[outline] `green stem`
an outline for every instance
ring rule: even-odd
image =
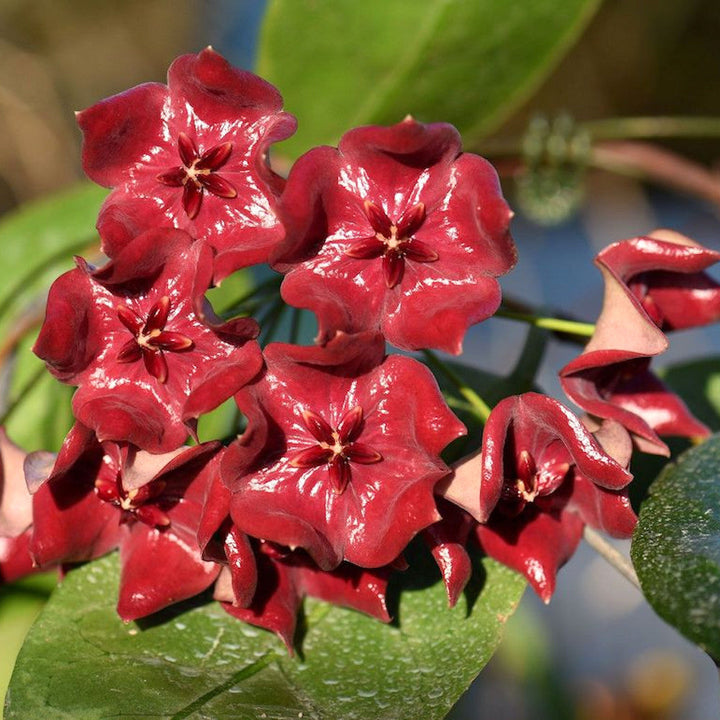
[[[612,140],[671,138],[705,138],[720,137],[720,117],[659,116],[648,117],[608,118],[577,123],[577,132],[588,132],[593,142]],[[490,140],[482,143],[477,150],[480,154],[493,157],[520,156],[523,152],[523,137],[510,137]]]
[[[578,336],[587,337],[591,337],[595,330],[595,325],[590,323],[585,323],[550,317],[540,317],[530,314],[500,308],[496,313],[496,316],[524,322],[536,327]]]
[[[461,396],[468,402],[471,407],[474,414],[485,424],[490,414],[491,409],[479,395],[463,381],[463,379],[450,367],[438,358],[436,354],[429,350],[424,350],[423,353],[429,365],[443,373],[456,388]]]
[[[608,118],[580,123],[579,127],[588,132],[594,140],[644,139],[657,138],[697,138],[720,137],[720,117],[663,116],[651,117]]]
[[[586,525],[583,532],[583,535],[587,543],[632,584],[640,590],[640,584],[633,566],[628,559],[613,546],[604,539],[598,532]]]

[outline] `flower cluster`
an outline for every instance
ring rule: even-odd
[[[77,387],[73,400],[74,424],[58,453],[24,453],[0,435],[0,580],[9,581],[35,569],[75,564],[119,548],[122,569],[117,613],[130,621],[209,590],[231,615],[274,631],[292,648],[297,611],[306,594],[389,620],[385,594],[390,574],[408,569],[403,552],[416,536],[422,538],[438,564],[452,606],[472,574],[468,546],[479,543],[486,553],[525,574],[543,598],[550,599],[557,570],[572,554],[586,524],[616,536],[627,537],[636,523],[627,495],[631,436],[645,449],[664,448],[656,433],[704,434],[704,430],[669,392],[649,394],[660,382],[646,369],[649,358],[666,347],[663,331],[718,319],[720,290],[701,272],[719,257],[680,237],[659,234],[611,246],[597,258],[607,283],[606,302],[595,336],[584,354],[561,372],[567,395],[591,415],[581,421],[555,399],[532,393],[503,399],[487,418],[481,451],[448,467],[440,453],[466,430],[449,409],[429,368],[406,354],[387,353],[387,344],[404,351],[436,349],[458,354],[468,327],[495,314],[501,300],[497,277],[512,269],[517,255],[508,229],[511,216],[490,163],[463,150],[454,127],[406,119],[393,126],[350,129],[335,148],[315,147],[298,160],[285,181],[269,167],[269,147],[293,133],[295,124],[274,87],[207,50],[175,60],[166,85],[149,83],[102,101],[77,116],[84,135],[83,162],[89,178],[111,189],[96,224],[108,262],[97,267],[82,259],[53,284],[35,351],[58,380]],[[217,317],[207,293],[235,272],[263,262],[282,274],[281,299],[317,316],[318,334],[314,346],[258,341],[262,328],[250,317]],[[198,418],[234,399],[241,434],[199,443]]]

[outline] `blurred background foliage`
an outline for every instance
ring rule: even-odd
[[[0,175],[0,213],[33,198],[65,187],[82,178],[79,150],[80,137],[74,122],[73,112],[142,81],[164,81],[168,65],[176,55],[211,44],[235,62],[245,66],[252,64],[255,28],[264,2],[260,0],[128,0],[122,3],[100,3],[90,0],[1,0],[0,5]],[[581,37],[528,101],[498,128],[484,144],[490,149],[498,138],[523,136],[532,116],[565,112],[577,121],[632,115],[720,115],[720,95],[717,91],[718,55],[717,38],[720,31],[720,13],[714,0],[668,0],[650,5],[644,0],[605,0]],[[668,141],[672,148],[703,160],[719,156],[720,140]]]
[[[82,179],[79,135],[72,112],[143,81],[164,81],[168,65],[178,54],[196,51],[209,44],[238,65],[253,67],[258,24],[264,4],[261,0],[126,0],[122,3],[81,0],[0,0],[0,216],[33,199],[68,188]],[[640,605],[646,617],[652,612],[606,568],[597,571],[594,556],[580,553],[574,563],[578,573],[561,577],[561,588],[548,613],[530,598],[509,625],[507,640],[473,692],[462,701],[457,718],[578,718],[582,720],[705,720],[708,692],[716,694],[707,679],[716,676],[683,646],[638,651],[631,660],[620,661],[610,636],[627,645],[637,640],[633,628],[645,622],[646,634],[665,631],[659,620],[639,621]],[[616,117],[667,115],[720,117],[720,9],[716,0],[604,0],[584,31],[530,97],[475,147],[498,157],[506,193],[512,198],[537,191],[512,182],[517,165],[505,162],[503,148],[517,145],[532,127],[542,136],[543,126],[565,116],[571,124]],[[0,689],[7,685],[14,655],[48,590],[46,581],[0,588]],[[587,184],[589,227],[607,231],[611,220],[598,221],[599,214],[614,215],[616,225],[629,218],[647,217],[641,188],[633,181],[608,180],[602,171],[594,171]],[[720,137],[662,139],[662,146],[702,164],[713,183],[720,153]],[[702,205],[704,228],[712,227],[718,249],[717,216],[720,180],[703,195],[716,202]],[[533,223],[520,216],[515,238],[529,243],[542,237]],[[587,659],[569,673],[570,646],[583,644]],[[601,617],[593,636],[589,630],[591,614]],[[628,212],[628,197],[638,201],[639,211]],[[280,168],[289,166],[280,153],[275,157]],[[297,39],[312,44],[312,36]]]

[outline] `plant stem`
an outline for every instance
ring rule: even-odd
[[[527,323],[536,327],[583,337],[590,337],[594,334],[595,324],[560,319],[551,317],[539,317],[534,315],[500,308],[496,313],[496,316],[520,321]]]
[[[720,117],[661,116],[651,117],[608,118],[576,123],[577,131],[588,133],[593,141],[668,138],[697,138],[720,137]],[[517,156],[523,154],[523,137],[509,137],[493,139],[485,142],[477,149],[480,154],[491,157],[504,156]]]
[[[598,532],[586,525],[583,532],[584,538],[588,544],[629,581],[637,588],[641,589],[637,575],[632,565],[628,559],[614,547],[603,538]]]
[[[459,393],[470,405],[474,414],[485,424],[490,414],[491,409],[479,395],[463,381],[461,377],[450,367],[438,358],[436,354],[429,350],[424,350],[423,353],[429,365],[443,373],[457,389]]]
[[[593,140],[639,139],[660,138],[677,138],[682,137],[697,138],[720,137],[720,118],[716,117],[668,116],[650,117],[609,118],[579,123],[579,127],[589,133]]]

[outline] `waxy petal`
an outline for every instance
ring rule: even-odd
[[[476,533],[481,546],[489,556],[523,574],[536,592],[545,603],[549,602],[554,591],[557,571],[574,553],[582,536],[583,522],[579,516],[571,512],[561,512],[555,513],[541,512],[534,508],[528,508],[523,514],[523,523],[497,516],[486,524],[477,526]]]
[[[654,323],[664,331],[676,330],[708,324],[720,320],[720,285],[703,271],[720,261],[720,252],[713,251],[678,233],[667,230],[655,230],[648,236],[642,236],[612,244],[597,255],[597,265],[607,268],[628,293],[635,295]]]
[[[213,583],[220,571],[219,565],[201,560],[200,552],[192,538],[179,536],[171,532],[162,532],[137,523],[121,545],[120,557],[122,566],[117,610],[120,617],[126,622],[147,616],[168,606],[199,594]]]
[[[236,189],[233,184],[226,179],[219,175],[211,173],[211,174],[198,176],[198,180],[204,188],[218,197],[230,199],[236,198],[238,194]]]
[[[295,132],[295,118],[281,111],[282,99],[274,87],[251,73],[236,69],[209,47],[199,53],[181,56],[169,68],[167,85],[147,84],[104,100],[77,115],[84,136],[83,163],[90,178],[114,190],[102,206],[98,223],[104,252],[112,258],[137,235],[161,225],[170,225],[189,232],[192,237],[206,241],[216,250],[214,273],[216,282],[238,269],[267,260],[269,250],[284,234],[276,213],[277,200],[285,181],[273,172],[267,160],[269,146]]]
[[[405,268],[404,258],[398,252],[387,252],[382,259],[382,267],[386,286],[390,289],[394,288],[401,283],[404,274]]]
[[[381,454],[367,445],[355,442],[350,444],[345,450],[345,454],[349,461],[361,464],[373,464],[382,461],[383,458]]]
[[[222,167],[228,160],[232,151],[233,146],[231,142],[226,142],[218,145],[203,153],[202,157],[198,161],[195,166],[197,170],[208,170],[215,171]]]
[[[374,231],[386,237],[390,237],[392,226],[392,222],[383,209],[373,202],[369,200],[365,200],[363,206],[368,219]]]
[[[332,451],[324,448],[319,445],[315,445],[298,451],[290,456],[290,466],[301,468],[307,468],[319,466],[328,462],[332,456]]]
[[[231,515],[237,527],[246,533],[288,547],[304,548],[320,567],[328,571],[344,560],[367,568],[391,564],[415,534],[438,519],[433,495],[434,483],[448,471],[438,456],[447,443],[463,431],[446,406],[428,369],[408,358],[392,356],[384,360],[382,339],[367,334],[353,337],[340,335],[326,347],[304,348],[272,343],[265,351],[267,369],[262,380],[235,396],[250,425],[247,434],[227,448],[222,465],[223,481],[232,492]],[[307,428],[298,426],[297,406],[311,408],[331,425],[347,417],[348,427],[355,426],[358,405],[363,409],[363,421],[357,440],[347,446],[347,456],[335,455],[335,460],[315,467],[301,468],[292,463],[297,453],[309,448]],[[351,451],[359,443],[358,458],[372,463],[355,462]],[[282,394],[272,391],[279,384],[284,388]],[[410,385],[417,391],[405,392]]]
[[[302,418],[305,425],[314,438],[320,442],[324,442],[330,444],[334,443],[332,427],[329,424],[322,416],[310,409],[306,409],[302,411]]]
[[[358,259],[372,259],[381,257],[385,253],[386,245],[374,235],[354,242],[345,250],[345,254],[350,257]]]
[[[24,467],[26,463],[27,454],[11,441],[4,428],[0,428],[0,537],[13,537],[21,534],[29,527],[32,521],[32,499],[25,480]]]
[[[189,219],[194,220],[198,215],[202,206],[203,194],[202,188],[190,179],[184,186],[182,198],[182,205]]]
[[[439,258],[438,253],[426,243],[417,240],[413,240],[403,246],[402,251],[406,259],[416,262],[436,262]]]
[[[34,349],[56,377],[79,388],[72,401],[76,417],[95,431],[101,440],[125,441],[155,453],[172,451],[184,443],[199,416],[218,406],[258,373],[263,364],[260,349],[254,340],[260,328],[248,317],[221,323],[203,296],[212,281],[212,249],[179,230],[160,228],[136,237],[114,260],[96,270],[80,263],[78,268],[60,277],[51,288],[46,317]],[[144,360],[139,363],[138,347]]]
[[[445,124],[424,125],[409,118],[391,127],[372,126],[351,130],[341,140],[337,149],[324,147],[311,150],[293,165],[281,203],[287,235],[272,253],[271,264],[286,275],[280,292],[288,304],[313,311],[318,316],[318,343],[328,342],[337,332],[381,331],[394,346],[407,350],[438,348],[458,355],[467,327],[492,315],[500,304],[500,289],[495,277],[510,271],[517,257],[508,229],[511,214],[501,195],[497,176],[489,163],[477,156],[461,153],[458,131]],[[367,225],[378,235],[373,241]],[[306,292],[311,281],[315,292]]]
[[[341,444],[350,443],[357,439],[362,429],[363,417],[363,411],[362,407],[358,405],[353,408],[344,414],[337,427],[338,437]]]
[[[178,152],[183,163],[186,167],[190,167],[198,157],[198,150],[193,140],[184,132],[180,132],[178,135]]]

